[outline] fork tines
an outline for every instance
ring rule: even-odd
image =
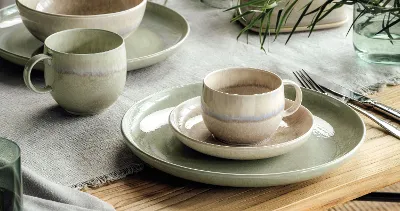
[[[306,71],[302,69],[302,71],[293,71],[293,73],[297,79],[301,84],[304,87],[312,90],[317,91],[324,93],[325,93],[324,89],[315,82],[309,75]]]

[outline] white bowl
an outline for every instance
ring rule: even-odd
[[[15,0],[24,24],[33,36],[42,41],[52,34],[61,31],[74,28],[93,28],[111,31],[117,33],[125,38],[137,29],[142,20],[145,11],[147,0],[120,0],[116,1],[102,0]]]

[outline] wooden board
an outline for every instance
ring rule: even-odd
[[[400,203],[392,202],[386,202],[368,201],[364,201],[352,200],[354,201],[345,202],[347,203],[337,205],[331,208],[327,209],[327,211],[359,211],[357,210],[364,211],[396,211],[400,210]],[[400,193],[400,183],[397,183],[380,190],[378,191],[380,192],[385,192]]]
[[[111,204],[118,210],[157,210],[161,209],[170,210],[245,210],[321,210],[340,204],[400,181],[400,140],[389,135],[373,122],[367,118],[363,118],[366,124],[367,132],[366,141],[354,158],[336,170],[318,178],[304,182],[290,185],[265,188],[242,188],[220,187],[192,182],[171,176],[147,166],[144,171],[140,173],[99,188],[85,190],[87,192],[104,200]],[[395,108],[400,109],[400,86],[386,88],[372,97]]]

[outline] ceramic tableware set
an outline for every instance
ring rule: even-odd
[[[249,68],[230,68],[212,72],[206,76],[201,84],[191,84],[166,90],[148,97],[138,102],[129,109],[122,120],[122,129],[127,146],[141,159],[152,166],[173,175],[195,181],[216,185],[254,187],[289,184],[315,178],[340,165],[354,154],[364,140],[365,132],[364,124],[357,114],[342,102],[319,93],[301,88],[292,81],[282,79],[271,71]],[[86,1],[74,0],[69,1],[53,0],[17,0],[18,11],[14,5],[4,9],[0,14],[0,56],[15,63],[25,65],[24,80],[29,88],[38,93],[50,93],[58,104],[70,113],[81,115],[88,115],[100,113],[114,103],[123,90],[127,71],[151,65],[163,60],[173,53],[188,36],[189,27],[184,18],[172,10],[145,0],[129,0],[122,4],[101,0]],[[34,85],[30,77],[33,67],[44,70],[45,86]]]
[[[31,18],[33,14],[38,16],[30,24],[28,20],[24,21],[34,31],[34,27],[44,27],[49,26],[56,27],[61,30],[67,28],[58,25],[54,26],[55,21],[65,21],[69,24],[77,24],[76,26],[82,28],[87,28],[84,23],[91,27],[114,31],[120,33],[124,36],[127,54],[127,65],[128,71],[149,66],[164,60],[175,52],[184,42],[188,36],[190,30],[188,22],[179,14],[173,10],[164,6],[150,2],[145,3],[138,0],[132,0],[126,1],[132,6],[136,4],[138,5],[132,8],[127,6],[126,10],[122,11],[121,5],[113,6],[110,10],[111,13],[100,14],[94,15],[93,12],[84,15],[80,12],[70,11],[74,15],[57,14],[58,10],[50,5],[49,8],[36,8],[39,2],[44,6],[48,2],[52,4],[59,3],[64,6],[65,2],[71,2],[70,8],[74,5],[87,7],[88,2],[93,5],[97,5],[99,1],[81,1],[47,1],[19,1],[18,6],[14,5],[0,9],[0,57],[20,65],[25,65],[32,55],[43,52],[43,42],[37,39],[41,35],[32,35],[27,28],[22,22],[25,18]],[[137,21],[132,19],[138,16],[142,12],[142,9],[145,9],[143,18],[136,30],[129,34],[126,33],[132,28],[128,26],[124,29],[115,22],[119,20],[119,17],[130,15],[129,22],[130,26],[136,25]],[[44,69],[44,64],[40,62],[34,67],[37,69]],[[122,12],[112,12],[119,8]],[[100,9],[96,9],[100,12],[105,12]],[[75,20],[79,20],[79,22],[70,22]],[[18,9],[21,8],[21,16]],[[44,33],[50,33],[46,29]],[[111,21],[115,21],[113,23],[107,24]],[[119,29],[110,27],[120,27]],[[64,12],[67,8],[63,7]],[[55,10],[56,14],[51,13]]]
[[[26,85],[35,92],[42,93],[50,92],[57,103],[72,114],[87,115],[99,113],[114,103],[122,91],[125,83],[126,71],[132,70],[155,64],[165,59],[177,50],[189,34],[189,25],[183,17],[174,11],[164,6],[142,0],[114,1],[82,1],[74,0],[70,1],[48,0],[17,0],[15,4],[0,10],[0,56],[16,64],[25,65],[24,78]],[[44,70],[45,76],[45,87],[34,86],[30,79],[31,68]]]
[[[50,92],[58,104],[70,113],[81,115],[97,114],[113,104],[122,92],[126,78],[126,71],[148,66],[165,59],[175,51],[188,35],[189,27],[184,18],[175,12],[165,7],[142,0],[117,1],[113,2],[100,0],[87,1],[29,0],[17,0],[17,6],[19,14],[7,11],[12,11],[13,6],[4,9],[6,16],[2,17],[3,23],[10,22],[15,24],[3,30],[0,37],[0,52],[1,56],[16,63],[25,65],[24,80],[29,88],[38,93]],[[45,87],[34,86],[30,78],[33,67],[44,70],[45,76]],[[157,29],[161,24],[165,28],[174,28],[173,33],[160,33]],[[17,22],[22,19],[23,24]],[[9,44],[9,40],[16,41]],[[20,47],[20,43],[27,44]],[[155,20],[166,20],[161,22]]]
[[[144,15],[147,0],[133,0],[124,2],[120,1],[113,2],[102,0],[84,1],[74,0],[70,1],[50,0],[18,0],[17,4],[23,23],[31,34],[39,40],[44,42],[44,53],[33,56],[26,64],[24,71],[24,82],[32,90],[38,93],[50,92],[56,102],[68,112],[80,115],[89,115],[99,113],[114,103],[122,92],[125,84],[127,68],[126,48],[124,39],[137,29]],[[40,88],[33,85],[30,77],[33,66],[43,60],[44,64],[45,88]]]
[[[299,146],[306,141],[311,132],[313,124],[313,116],[305,107],[301,106],[302,92],[299,86],[292,81],[280,79],[276,74],[263,70],[248,68],[231,68],[213,72],[205,77],[201,96],[190,99],[177,106],[171,113],[169,120],[171,127],[180,141],[191,148],[209,155],[227,159],[248,160],[267,158],[283,154]],[[295,101],[285,100],[284,85],[292,85],[296,91]],[[288,133],[277,133],[279,127],[287,127],[289,123],[292,130]]]
[[[164,172],[186,179],[209,184],[240,187],[261,187],[290,184],[318,177],[336,168],[352,157],[365,139],[365,125],[356,112],[340,101],[323,94],[305,89],[300,89],[290,81],[282,80],[272,72],[248,68],[232,68],[209,73],[202,83],[193,84],[172,88],[150,96],[138,102],[129,109],[122,120],[122,130],[127,145],[137,156],[150,165]]]
[[[249,68],[230,68],[213,72],[204,77],[203,83],[186,85],[161,92],[148,97],[137,103],[128,110],[122,121],[122,131],[126,139],[126,143],[135,154],[145,162],[158,169],[181,178],[209,184],[239,187],[262,187],[289,184],[315,178],[339,166],[354,154],[363,142],[365,135],[365,128],[363,122],[355,112],[342,102],[317,92],[299,88],[293,81],[283,80],[274,73],[264,70]]]

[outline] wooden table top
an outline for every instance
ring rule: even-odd
[[[362,116],[365,122],[367,130],[366,141],[354,157],[339,168],[323,176],[307,181],[290,185],[262,188],[243,188],[221,187],[197,183],[171,176],[147,166],[142,172],[99,188],[85,190],[89,193],[111,204],[118,210],[156,210],[160,209],[171,210],[256,210],[322,210],[343,203],[400,181],[400,140],[389,135],[374,122]],[[372,97],[386,104],[398,109],[400,108],[400,86],[386,88]],[[398,128],[400,124],[395,124]]]

